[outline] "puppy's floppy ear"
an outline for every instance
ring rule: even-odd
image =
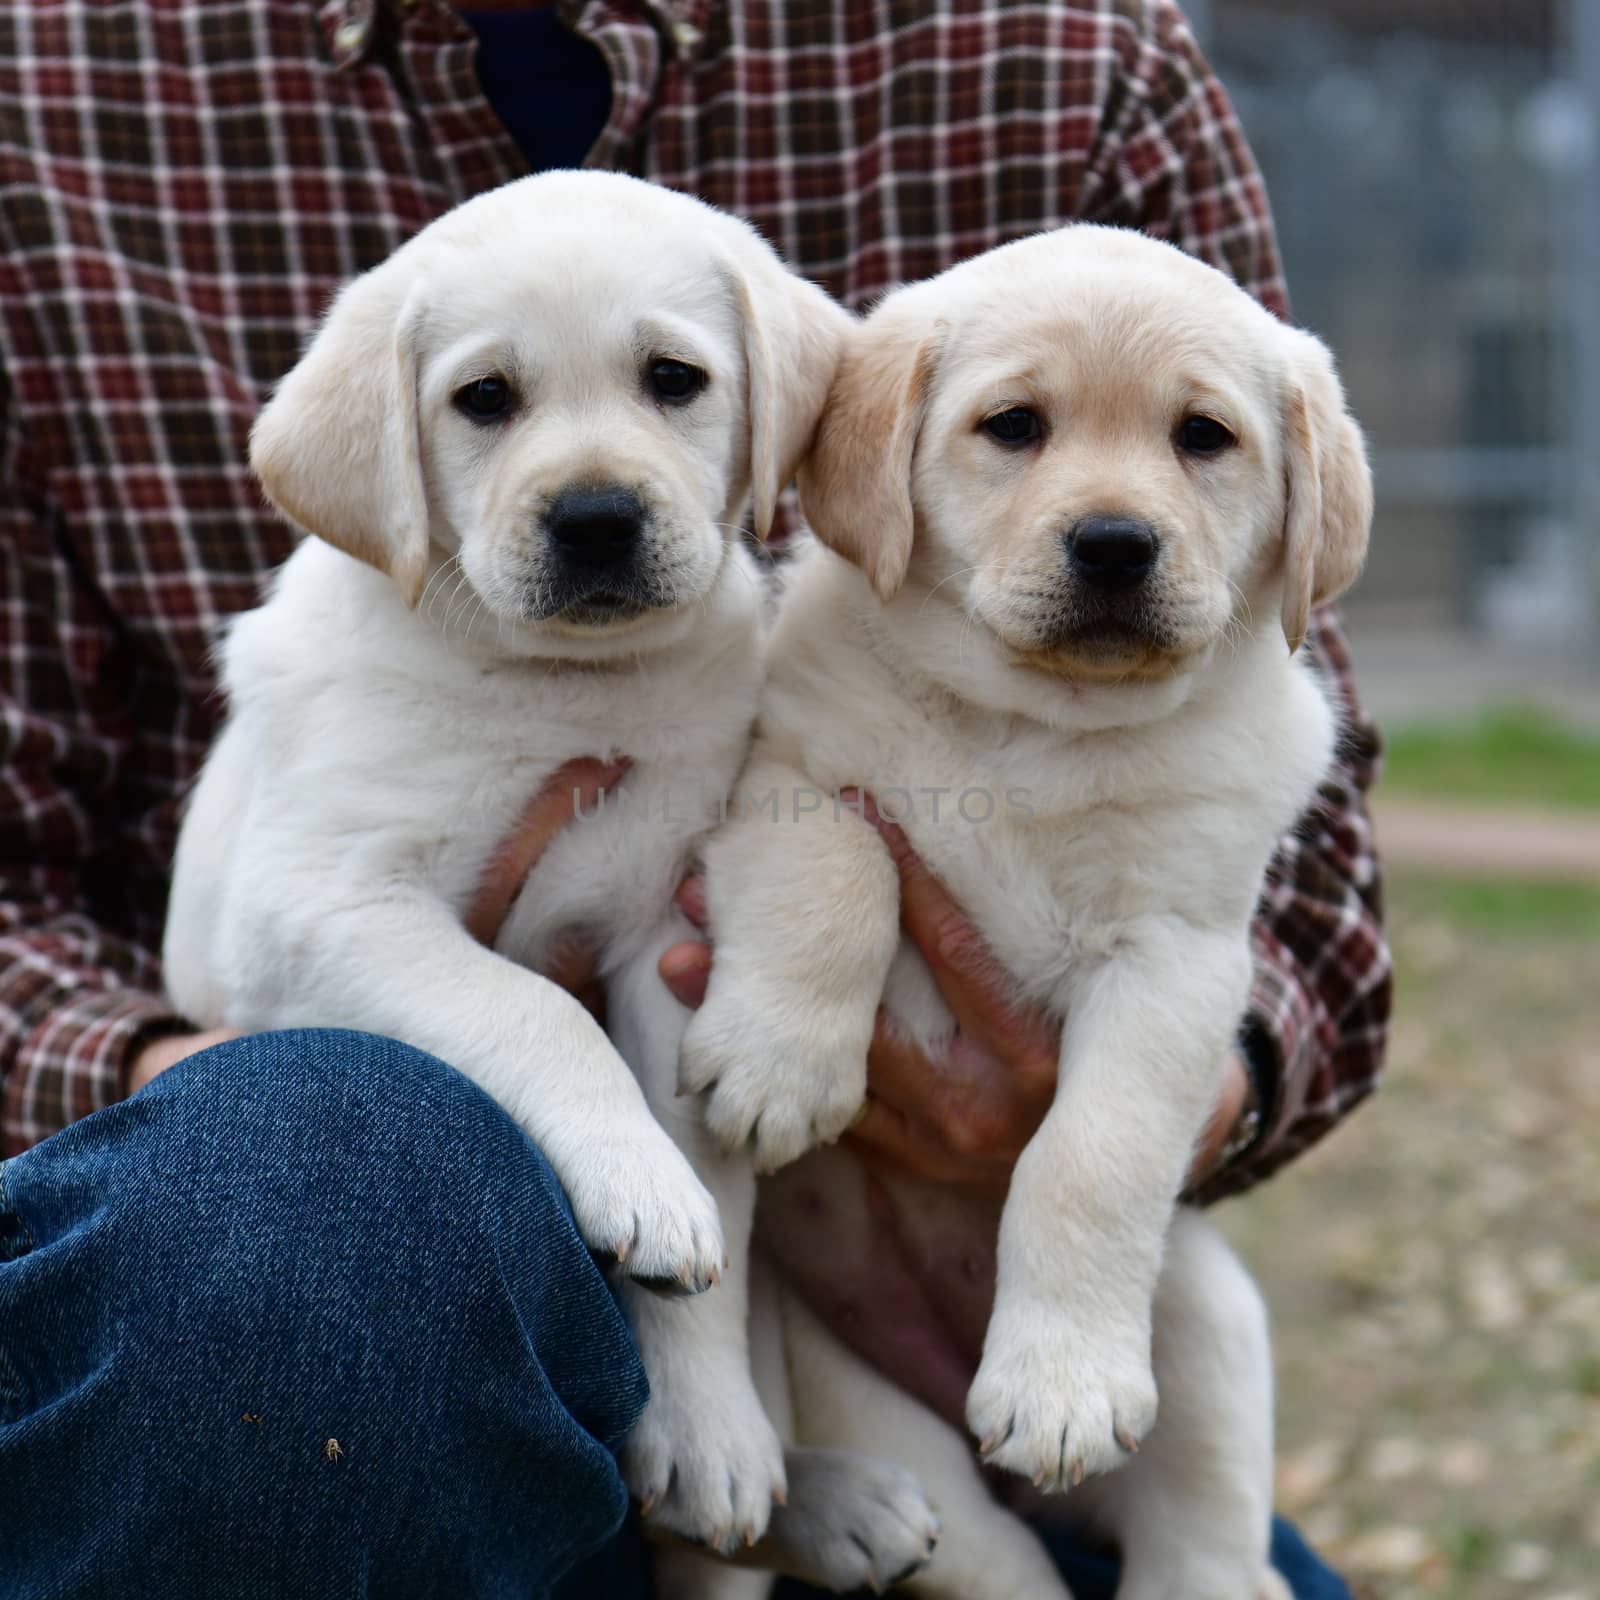
[[[1283,329],[1291,351],[1284,415],[1285,466],[1287,485],[1283,547],[1284,581],[1282,627],[1292,653],[1305,640],[1311,608],[1344,592],[1358,576],[1367,551],[1373,508],[1373,485],[1363,435],[1346,409],[1345,398],[1330,352],[1319,340],[1299,330]]]
[[[822,542],[863,570],[881,600],[892,599],[904,582],[912,549],[915,522],[911,480],[914,456],[937,355],[938,333],[928,334],[924,324],[880,314],[859,326],[841,361],[811,453],[800,469],[800,489],[805,517]]]
[[[750,431],[750,473],[755,533],[763,540],[770,534],[777,500],[809,448],[852,318],[821,289],[786,269],[773,251],[750,229],[748,239],[739,238],[725,270],[742,326],[747,380],[747,413]]]
[[[429,544],[429,519],[421,465],[414,335],[420,315],[421,286],[389,263],[353,281],[339,293],[301,361],[285,377],[255,423],[250,439],[250,462],[272,503],[298,526],[390,575],[411,607],[417,603],[425,578]]]

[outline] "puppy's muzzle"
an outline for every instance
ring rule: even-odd
[[[602,627],[636,617],[645,611],[672,603],[655,570],[650,510],[635,491],[614,483],[569,485],[547,503],[540,520],[545,553],[532,587],[541,617],[554,616],[581,627]]]
[[[619,485],[567,488],[553,498],[543,516],[544,531],[561,565],[570,571],[599,574],[624,572],[637,562],[648,513],[635,493]]]
[[[1156,567],[1160,542],[1151,526],[1135,519],[1096,515],[1080,519],[1066,534],[1067,557],[1074,576],[1087,588],[1106,594],[1127,593],[1143,584]]]

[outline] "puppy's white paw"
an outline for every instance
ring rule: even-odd
[[[614,1259],[625,1274],[645,1286],[665,1293],[698,1294],[717,1282],[726,1256],[717,1205],[669,1137],[652,1123],[638,1134],[604,1137],[558,1161],[551,1157],[568,1195],[579,1231],[589,1248]]]
[[[784,1567],[804,1573],[809,1581],[843,1594],[864,1588],[880,1594],[904,1581],[929,1562],[939,1536],[939,1521],[914,1475],[893,1463],[846,1451],[795,1448],[786,1453],[789,1502],[774,1513],[768,1542],[784,1555]]]
[[[701,1007],[687,1030],[680,1057],[680,1085],[687,1092],[705,1093],[705,1119],[714,1137],[731,1153],[749,1145],[756,1170],[767,1174],[791,1162],[818,1144],[834,1142],[850,1125],[866,1094],[866,1044],[872,1024],[869,1015],[864,1029],[837,1025],[816,1013],[786,1021],[782,1003],[762,1009],[758,995],[747,1005],[711,1004]]]
[[[986,1339],[983,1359],[967,1400],[967,1419],[985,1461],[1022,1476],[1046,1492],[1061,1491],[1122,1464],[1154,1425],[1157,1401],[1148,1333],[1083,1329],[1058,1308],[1040,1305],[997,1308]]]
[[[766,1532],[775,1501],[784,1498],[786,1485],[782,1447],[746,1375],[724,1370],[710,1380],[669,1372],[653,1388],[647,1407],[621,1450],[623,1474],[648,1523],[726,1556],[757,1541]]]

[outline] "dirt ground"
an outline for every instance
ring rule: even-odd
[[[1499,1600],[1600,1600],[1600,895],[1591,890],[1483,891],[1403,877],[1390,885],[1398,1009],[1387,1087],[1295,1168],[1216,1214],[1257,1270],[1274,1313],[1279,1379],[1279,1502],[1368,1597]]]

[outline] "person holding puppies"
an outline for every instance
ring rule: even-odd
[[[560,1189],[507,1122],[436,1063],[361,1036],[199,1037],[163,994],[157,951],[179,802],[219,722],[210,652],[216,623],[248,606],[290,547],[245,470],[245,432],[341,282],[375,265],[436,215],[535,166],[587,164],[624,169],[736,211],[849,308],[1006,240],[1079,218],[1144,229],[1225,270],[1275,313],[1287,312],[1266,199],[1240,129],[1174,3],[1059,0],[905,8],[615,0],[552,7],[387,0],[219,0],[109,5],[67,0],[0,17],[0,138],[9,153],[0,292],[0,490],[5,761],[0,1003],[6,1153],[0,1188],[0,1594],[452,1593],[495,1573],[511,1593],[540,1593],[614,1528],[625,1500],[611,1455],[645,1400],[626,1331],[563,1212]],[[960,1026],[947,1057],[933,1064],[899,1038],[874,1040],[868,1114],[849,1137],[873,1159],[939,1179],[952,1197],[948,1261],[908,1259],[888,1224],[864,1232],[826,1276],[802,1244],[767,1246],[852,1346],[955,1417],[973,1366],[968,1255],[992,1249],[996,1197],[1050,1102],[1057,1064],[1054,1030],[1023,1014],[955,904],[892,831],[906,922]],[[1340,687],[1346,734],[1318,804],[1279,850],[1253,931],[1254,987],[1190,1186],[1205,1201],[1260,1182],[1324,1134],[1372,1089],[1381,1067],[1390,996],[1378,874],[1363,798],[1377,760],[1335,617],[1313,613],[1307,644]],[[489,862],[469,922],[491,937],[529,865],[568,812],[566,779]],[[548,1255],[513,1286],[500,1282],[492,1239],[506,1228],[548,1239]],[[662,957],[663,975],[686,1001],[703,990],[711,955],[684,945]],[[440,1311],[481,1291],[502,1310],[462,1341]],[[298,1380],[263,1399],[247,1351],[279,1350]],[[496,1449],[457,1431],[462,1395],[490,1408]],[[268,1534],[259,1507],[287,1505],[295,1484],[293,1537]],[[592,762],[571,773],[591,801],[618,773]],[[543,96],[517,94],[535,72],[555,82]],[[587,1593],[625,1593],[590,1572]]]

